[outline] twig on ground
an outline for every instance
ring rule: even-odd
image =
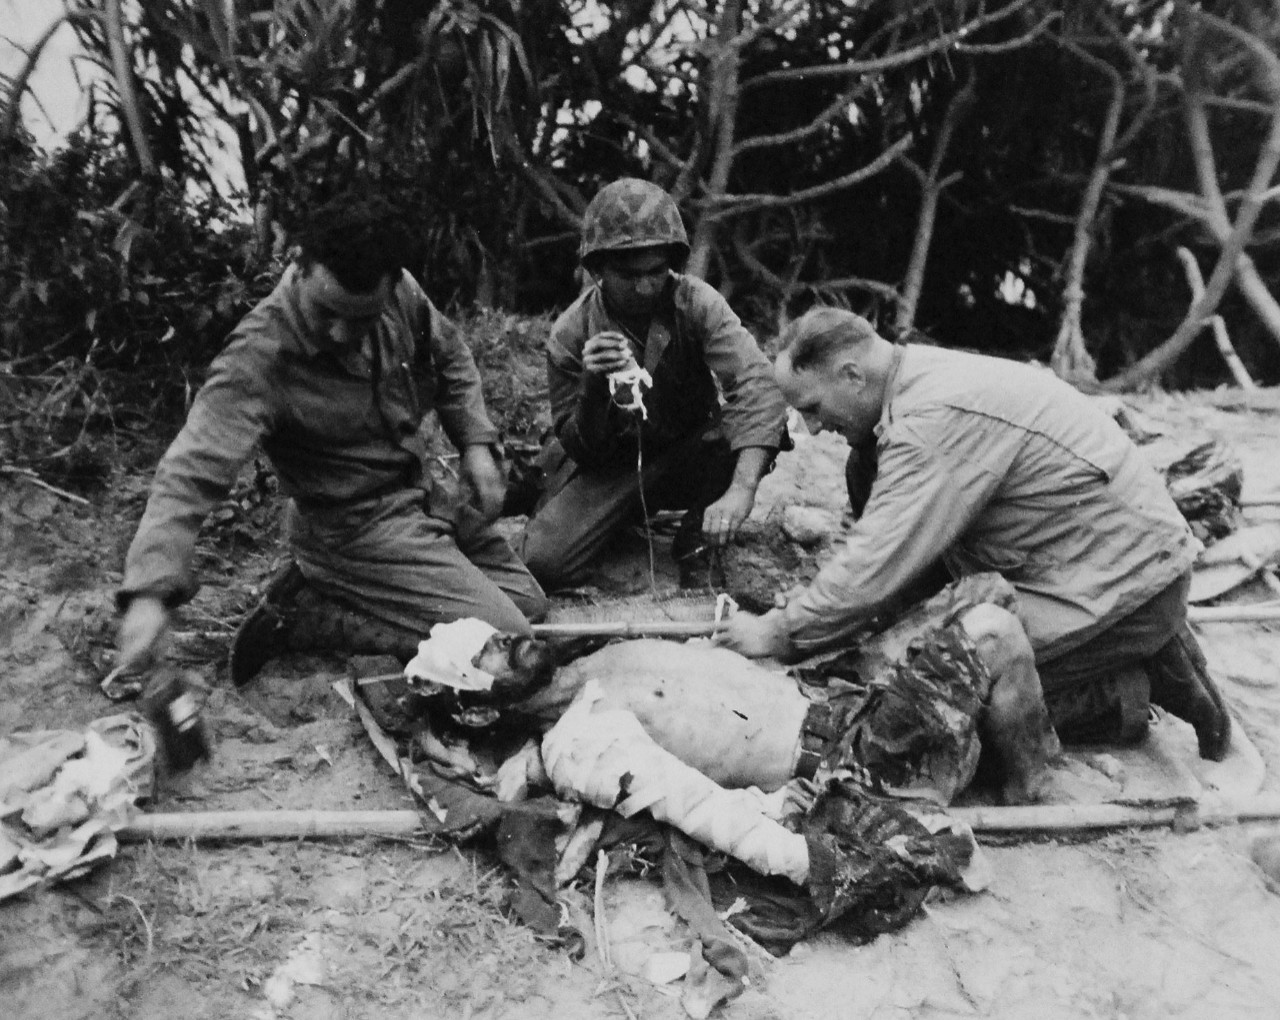
[[[597,945],[597,952],[605,971],[605,978],[615,980],[614,991],[620,1005],[630,1020],[636,1020],[636,1015],[625,998],[622,988],[616,983],[617,973],[613,962],[609,943],[607,919],[604,901],[604,885],[610,860],[605,850],[600,850],[597,857],[593,909],[594,916],[593,920]]]
[[[89,500],[54,486],[44,481],[32,470],[9,465],[0,465],[0,475],[7,475],[21,477],[59,497],[82,506],[90,506]]]
[[[118,892],[115,896],[131,905],[137,913],[143,924],[146,936],[147,952],[148,956],[152,956],[154,949],[154,944],[153,931],[149,921],[137,900],[131,896]]]
[[[597,942],[597,951],[600,959],[605,968],[611,970],[613,966],[608,938],[603,892],[609,862],[607,853],[601,849],[598,853],[595,878],[593,907],[594,913],[594,924]]]

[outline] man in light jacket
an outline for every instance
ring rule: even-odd
[[[1199,546],[1160,479],[1116,423],[1077,391],[1044,370],[999,359],[914,345],[894,346],[853,313],[823,308],[809,312],[787,329],[774,372],[785,395],[811,426],[841,432],[855,448],[873,434],[878,463],[867,506],[842,547],[801,595],[761,617],[738,613],[721,641],[749,656],[795,657],[844,642],[941,556],[955,578],[995,571],[1011,584],[1053,723],[1063,740],[1132,742],[1144,736],[1151,702],[1193,724],[1202,757],[1221,761],[1229,745],[1230,719],[1186,619],[1190,571]]]

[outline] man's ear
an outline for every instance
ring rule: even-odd
[[[841,383],[859,388],[866,383],[866,372],[856,359],[845,356],[836,364],[836,375]]]

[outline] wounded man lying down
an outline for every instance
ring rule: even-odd
[[[499,797],[521,796],[527,785],[552,785],[560,796],[631,814],[644,809],[697,840],[740,859],[762,873],[784,875],[803,885],[809,875],[805,840],[770,818],[765,797],[744,790],[778,791],[797,778],[814,782],[819,793],[835,779],[877,797],[913,799],[943,807],[972,780],[984,745],[998,764],[1007,801],[1032,800],[1058,747],[1033,670],[1016,668],[1030,654],[1012,612],[1010,586],[996,575],[977,575],[946,588],[888,638],[827,674],[819,697],[808,697],[793,678],[706,642],[635,640],[611,644],[551,671],[535,639],[475,631],[454,655],[463,662],[459,718],[474,726],[489,710],[545,736],[505,765],[499,775]],[[439,667],[430,661],[438,627],[420,658],[405,668],[408,676],[439,677]],[[480,697],[472,670],[485,680],[489,693]]]

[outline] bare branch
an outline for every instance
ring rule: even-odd
[[[637,60],[633,62],[647,74],[656,81],[671,80],[678,80],[692,87],[697,87],[699,79],[697,75],[666,65],[658,65],[646,60]]]
[[[1143,200],[1172,209],[1189,218],[1204,222],[1207,216],[1207,209],[1204,201],[1200,196],[1154,185],[1140,185],[1112,184],[1113,191],[1134,196]]]
[[[1202,99],[1205,105],[1225,109],[1269,115],[1271,109],[1270,105],[1260,101],[1241,98],[1217,96],[1206,96]]]
[[[860,290],[876,294],[895,304],[901,300],[901,296],[894,286],[882,282],[860,277],[852,276],[802,284],[807,289],[822,291]]]
[[[710,62],[709,74],[703,86],[706,90],[711,133],[711,160],[705,183],[706,194],[713,199],[723,196],[727,190],[734,158],[733,148],[741,93],[739,73],[740,55],[736,49],[726,46],[714,55]],[[695,276],[705,276],[720,219],[714,215],[702,215],[696,225],[685,270]],[[736,35],[741,21],[742,8],[741,0],[724,0],[717,15],[716,39],[729,39]]]
[[[1231,343],[1222,317],[1216,314],[1210,321],[1217,346],[1238,385],[1244,390],[1252,390],[1257,388]],[[1193,302],[1198,301],[1204,294],[1204,282],[1199,266],[1193,255],[1187,248],[1179,246],[1175,252],[1183,266],[1191,293]]]
[[[575,229],[563,231],[559,233],[529,240],[519,243],[518,247],[525,252],[538,248],[547,247],[571,241],[577,242],[580,231]]]
[[[1260,197],[1263,202],[1269,202],[1280,197],[1280,185],[1275,185],[1262,193]],[[1224,199],[1228,201],[1235,201],[1243,198],[1246,193],[1242,190],[1234,190],[1224,194]]]
[[[1015,0],[1011,4],[995,12],[980,15],[952,32],[947,32],[935,39],[881,58],[833,64],[784,69],[765,73],[743,83],[744,91],[762,85],[785,81],[821,79],[879,72],[903,66],[949,48],[981,29],[1005,20],[1027,6],[1033,0]]]
[[[1055,22],[1061,19],[1062,12],[1052,12],[1041,19],[1039,23],[1022,35],[1004,42],[988,44],[979,44],[957,43],[955,50],[959,53],[988,55],[1009,52],[1027,46],[1046,31]]]
[[[1044,220],[1050,222],[1068,225],[1074,224],[1076,217],[1066,214],[1018,206],[1010,205],[1009,210],[1020,217]]]
[[[521,177],[530,185],[559,221],[573,231],[581,228],[581,214],[569,206],[545,173],[531,163],[514,137],[509,132],[503,132],[502,144],[506,154],[516,168]]]
[[[1064,305],[1058,334],[1051,357],[1051,366],[1058,375],[1069,380],[1096,380],[1096,363],[1086,349],[1082,327],[1085,270],[1095,222],[1103,194],[1110,176],[1112,159],[1125,99],[1124,81],[1118,71],[1109,64],[1066,39],[1063,45],[1110,80],[1111,94],[1100,133],[1094,163],[1077,213],[1063,291]]]
[[[762,35],[780,28],[788,22],[808,4],[808,0],[794,0],[785,4],[768,20],[739,33],[730,43],[739,52]]]
[[[1267,45],[1263,40],[1225,20],[1202,9],[1196,8],[1191,13],[1206,24],[1231,37],[1251,52],[1257,59],[1264,73],[1263,77],[1264,83],[1274,99],[1280,99],[1280,59]]]
[[[1231,222],[1224,196],[1221,192],[1206,112],[1198,90],[1189,89],[1184,92],[1184,109],[1195,169],[1203,200],[1203,222],[1220,245],[1225,243],[1231,232]],[[1247,252],[1241,252],[1236,268],[1237,284],[1242,294],[1276,341],[1280,344],[1280,306],[1261,277]],[[1265,204],[1276,189],[1266,189],[1256,198],[1260,205]],[[1280,94],[1275,102],[1280,105]]]
[[[792,206],[828,196],[865,180],[881,172],[912,145],[911,136],[904,136],[864,167],[822,184],[785,195],[757,193],[708,197],[706,203],[721,207],[708,215],[723,217],[757,209]]]
[[[1254,173],[1230,235],[1223,244],[1219,259],[1200,299],[1194,302],[1183,322],[1169,339],[1124,372],[1106,382],[1103,388],[1114,392],[1133,388],[1163,372],[1179,357],[1199,332],[1202,323],[1216,308],[1230,282],[1263,205],[1262,197],[1268,190],[1280,161],[1280,102],[1276,103],[1267,138],[1261,149]]]
[[[946,187],[961,175],[954,173],[942,179],[941,169],[956,130],[976,100],[975,78],[972,74],[963,87],[954,94],[949,102],[935,143],[928,170],[921,181],[922,190],[919,216],[910,257],[895,318],[895,326],[903,334],[913,326],[915,314],[923,288],[928,255],[931,244],[939,197]]]
[[[653,152],[665,163],[680,173],[687,167],[687,162],[683,160],[649,127],[641,123],[627,113],[617,110],[608,110],[609,115],[631,130],[639,137],[645,141]]]
[[[793,284],[774,272],[757,257],[746,239],[743,228],[745,221],[740,221],[737,228],[733,231],[731,239],[735,253],[743,266],[760,280],[782,294],[784,301],[789,297]]]
[[[1131,145],[1151,118],[1159,98],[1159,77],[1154,69],[1141,55],[1131,41],[1116,25],[1111,18],[1103,18],[1109,40],[1121,49],[1132,66],[1137,69],[1143,88],[1143,103],[1125,130],[1115,141],[1108,159],[1114,160],[1116,155]]]
[[[838,95],[829,105],[807,124],[799,128],[770,135],[758,135],[739,142],[734,149],[735,155],[762,148],[789,145],[801,141],[815,134],[846,110],[858,94],[866,89],[865,82],[858,82]]]

